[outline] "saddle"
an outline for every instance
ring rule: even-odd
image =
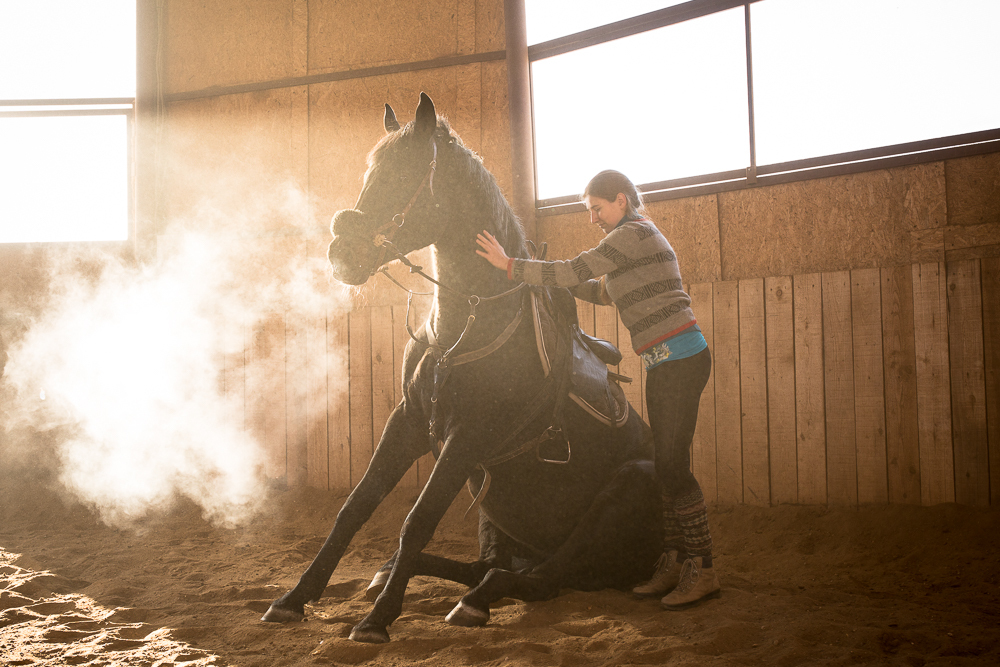
[[[568,397],[593,417],[607,426],[620,427],[627,421],[629,414],[628,401],[618,382],[632,382],[630,378],[610,372],[607,366],[619,364],[623,355],[611,342],[590,336],[581,330],[575,322],[567,325],[566,318],[556,311],[557,307],[547,295],[537,290],[531,290],[531,306],[537,345],[542,366],[546,376],[552,372],[557,350],[565,350],[568,344],[571,348],[570,369],[568,383]]]
[[[477,491],[470,480],[467,485],[474,500],[465,515],[480,506],[488,491],[491,481],[490,469],[520,456],[529,451],[534,451],[537,459],[545,463],[562,464],[568,463],[571,456],[570,444],[562,433],[560,422],[562,392],[588,413],[604,425],[617,428],[623,426],[629,418],[629,405],[618,381],[631,382],[631,378],[611,373],[607,366],[618,364],[622,358],[619,350],[612,343],[588,335],[581,330],[575,320],[574,310],[572,320],[560,309],[547,292],[537,288],[531,288],[526,299],[530,306],[541,364],[550,388],[542,390],[549,393],[553,380],[557,388],[553,423],[544,433],[521,443],[512,449],[507,449],[506,445],[517,442],[516,437],[546,403],[541,401],[535,408],[535,413],[525,420],[511,433],[493,456],[479,465],[484,477]],[[539,450],[545,443],[559,440],[566,445],[565,459],[550,459]]]

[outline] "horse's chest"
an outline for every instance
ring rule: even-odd
[[[524,368],[514,359],[498,364],[492,358],[453,366],[439,364],[435,356],[428,352],[417,366],[410,381],[410,398],[421,406],[423,413],[440,424],[460,421],[469,426],[481,425],[498,420],[510,419],[514,413],[523,410],[526,397],[531,394],[531,375],[533,370],[537,373],[541,370]]]

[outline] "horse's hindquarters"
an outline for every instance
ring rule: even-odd
[[[491,485],[483,501],[483,509],[501,530],[516,540],[541,553],[550,554],[563,543],[594,501],[608,486],[624,463],[634,457],[642,437],[641,421],[636,415],[620,428],[606,427],[574,406],[566,411],[569,447],[563,442],[551,443],[551,450],[569,458],[568,463],[543,462],[534,451],[529,451],[510,461],[490,469]]]

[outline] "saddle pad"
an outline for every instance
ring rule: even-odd
[[[627,421],[629,414],[628,404],[624,392],[618,384],[610,379],[607,365],[592,351],[579,333],[579,328],[574,325],[565,330],[571,339],[572,357],[569,396],[575,403],[602,423],[608,426],[621,427]],[[551,372],[553,365],[553,358],[559,342],[560,328],[551,310],[549,300],[532,289],[531,294],[532,313],[540,359],[545,375]]]

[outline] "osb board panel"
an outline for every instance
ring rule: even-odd
[[[693,283],[719,281],[721,274],[719,232],[716,201],[714,196],[706,196],[651,203],[647,206],[648,214],[673,247],[678,257],[683,278]],[[597,245],[604,235],[596,226],[590,224],[588,213],[579,212],[560,215],[536,218],[540,240],[549,243],[549,257],[562,259],[574,257],[578,253]],[[580,186],[581,191],[586,184]]]
[[[725,280],[897,265],[911,263],[911,232],[942,227],[946,224],[944,163],[921,165],[771,186],[719,194],[722,276]]]
[[[27,314],[42,306],[49,292],[49,265],[56,250],[45,245],[12,245],[0,244],[0,336],[7,327],[24,328],[28,323],[27,319],[21,323],[16,323],[14,313],[28,311]],[[5,334],[9,341],[13,334]]]
[[[309,4],[309,73],[354,69],[474,53],[476,48],[476,0],[445,0],[417,3],[400,0],[311,0]]]
[[[990,154],[945,161],[945,176],[947,188],[947,216],[949,225],[973,225],[1000,222],[1000,153]]]
[[[570,259],[582,252],[598,245],[604,236],[603,232],[589,221],[589,214],[582,212],[555,216],[537,217],[536,222],[539,237],[538,241],[548,244],[547,259]]]
[[[165,7],[163,32],[165,93],[172,93],[306,75],[308,0],[216,0],[210,3],[199,0],[171,0]]]
[[[506,49],[505,40],[504,0],[476,0],[476,52],[485,52],[501,50]]]
[[[719,229],[718,206],[716,196],[701,196],[650,203],[647,207],[648,214],[673,247],[678,257],[682,276],[692,282],[711,282],[722,280]]]
[[[950,251],[971,248],[978,248],[986,246],[995,246],[1000,244],[1000,220],[995,222],[978,225],[959,226],[947,228],[944,232],[944,245],[946,251]]]
[[[308,122],[307,89],[303,86],[173,103],[168,108],[165,142],[160,167],[164,177],[161,210],[168,219],[195,215],[198,228],[210,222],[237,223],[241,232],[297,227],[312,231],[320,224],[309,218],[304,195],[307,182],[307,148]],[[206,209],[220,213],[219,220],[205,220]]]
[[[507,69],[505,61],[484,63],[480,67],[481,77],[480,93],[481,97],[481,153],[485,166],[493,175],[505,196],[510,201],[513,193],[512,184],[510,122],[508,111]]]

